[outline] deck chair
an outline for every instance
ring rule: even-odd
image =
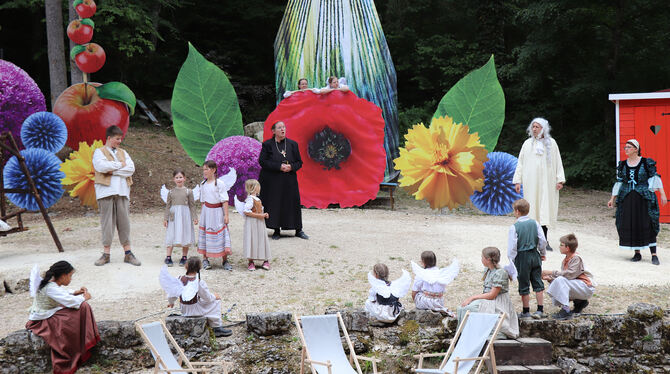
[[[474,374],[480,373],[485,361],[490,360],[492,373],[497,373],[493,343],[501,327],[505,317],[505,313],[498,314],[480,313],[472,313],[468,311],[454,336],[446,353],[422,354],[413,356],[419,359],[418,367],[412,370],[417,373],[430,374],[448,374],[469,373],[475,362],[479,361]],[[438,357],[445,356],[437,369],[422,368],[424,357]],[[488,344],[483,348],[488,339]]]
[[[340,313],[334,314],[298,317],[294,314],[295,323],[298,330],[302,345],[300,374],[304,374],[305,363],[310,364],[312,374],[363,374],[358,360],[364,360],[372,363],[373,373],[377,373],[377,363],[381,360],[356,355],[351,341]],[[348,360],[344,351],[339,331],[340,326],[348,345],[350,354]]]
[[[227,374],[232,367],[232,363],[228,362],[190,362],[167,328],[163,320],[145,324],[135,323],[136,328],[150,349],[151,353],[155,360],[154,373],[203,373],[210,372],[212,369],[203,366],[222,366],[225,374]],[[180,360],[176,360],[168,344],[168,340],[176,350]]]

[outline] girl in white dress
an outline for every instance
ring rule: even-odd
[[[392,282],[388,281],[389,270],[385,264],[379,263],[373,266],[373,271],[368,274],[368,279],[371,286],[369,293],[369,297],[366,301],[365,305],[365,309],[371,319],[387,323],[392,323],[396,320],[403,308],[402,304],[400,303],[399,299],[405,296],[409,290],[411,282],[411,278],[406,270],[402,270],[403,275]]]
[[[270,265],[269,261],[271,254],[265,221],[270,215],[264,212],[261,200],[257,197],[260,193],[260,183],[255,179],[249,179],[245,181],[245,188],[247,195],[244,205],[243,214],[245,218],[243,247],[244,249],[244,255],[248,260],[248,271],[255,271],[254,260],[263,260],[262,268],[266,270],[270,270]]]
[[[212,268],[208,258],[213,257],[222,257],[223,269],[231,271],[232,267],[226,257],[232,253],[231,248],[230,236],[228,229],[229,218],[228,211],[228,188],[225,183],[217,179],[217,163],[211,160],[206,160],[203,166],[203,175],[205,179],[200,186],[200,199],[202,203],[198,239],[198,252],[202,254],[204,258],[203,263],[203,268],[207,270]]]
[[[194,230],[193,225],[198,225],[198,219],[196,215],[195,206],[194,195],[192,190],[184,187],[185,177],[184,172],[180,169],[176,169],[173,173],[173,180],[176,187],[167,193],[165,214],[164,219],[164,225],[167,229],[166,234],[165,244],[167,248],[167,254],[164,263],[170,267],[174,265],[171,257],[174,246],[182,246],[182,255],[179,265],[182,266],[186,263],[189,247],[194,244],[195,240]]]
[[[424,251],[421,255],[421,259],[422,267],[412,261],[412,269],[416,276],[412,288],[412,297],[415,303],[416,308],[437,311],[452,317],[455,315],[445,307],[443,299],[445,288],[458,275],[459,269],[459,264],[457,260],[454,260],[451,265],[445,268],[438,268],[436,265],[436,256],[434,252],[430,251]]]
[[[484,274],[483,278],[483,289],[482,293],[471,296],[466,299],[457,310],[459,325],[467,311],[486,313],[497,313],[504,312],[506,316],[500,331],[508,337],[515,338],[519,335],[518,317],[509,295],[509,279],[508,272],[499,266],[500,258],[500,252],[498,248],[492,247],[487,247],[482,250],[481,262],[487,269]]]
[[[181,315],[189,317],[206,317],[209,325],[213,330],[216,337],[232,335],[232,330],[223,328],[223,324],[221,316],[221,305],[220,296],[209,291],[208,287],[205,281],[200,278],[201,260],[197,257],[191,256],[186,263],[186,274],[177,278],[171,276],[168,272],[166,266],[162,267],[159,277],[159,282],[168,295],[168,307],[171,309],[178,298],[180,302]]]

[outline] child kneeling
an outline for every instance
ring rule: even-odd
[[[559,313],[554,314],[553,317],[561,320],[570,318],[575,314],[579,314],[589,304],[588,299],[591,298],[595,290],[595,285],[591,278],[593,277],[591,273],[586,270],[582,259],[576,252],[578,245],[577,237],[573,234],[569,234],[560,238],[560,252],[565,255],[562,265],[561,270],[543,270],[542,275],[543,279],[551,282],[546,292],[551,298],[554,304],[561,307]],[[573,300],[574,308],[571,312],[569,305],[569,300]]]

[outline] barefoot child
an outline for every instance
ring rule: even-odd
[[[207,270],[211,268],[209,257],[222,257],[223,265],[223,269],[231,271],[232,267],[227,260],[227,256],[232,253],[231,248],[230,237],[228,229],[229,218],[228,211],[228,188],[225,184],[217,180],[217,163],[211,160],[206,160],[203,166],[203,175],[205,179],[200,186],[200,199],[202,203],[198,239],[198,252],[202,254],[204,258],[203,263],[203,268]]]
[[[265,221],[269,217],[269,213],[264,213],[262,203],[258,196],[260,192],[260,183],[255,179],[249,179],[245,181],[245,188],[247,195],[244,205],[243,212],[245,217],[244,232],[244,239],[243,244],[245,257],[248,258],[248,271],[255,271],[254,260],[263,260],[262,268],[266,270],[270,270],[270,265],[269,261],[271,254]]]
[[[444,305],[443,297],[445,288],[457,275],[459,271],[459,265],[457,260],[454,260],[452,264],[446,268],[438,268],[436,265],[436,256],[434,252],[430,251],[424,251],[421,255],[421,261],[423,268],[412,261],[412,269],[416,276],[412,288],[412,297],[415,303],[416,308],[437,311],[447,315],[454,316]]]
[[[206,317],[209,325],[213,329],[215,336],[230,336],[232,331],[222,327],[221,308],[220,296],[214,293],[210,292],[205,281],[200,279],[201,260],[197,257],[193,256],[186,261],[186,274],[177,278],[172,277],[168,272],[165,266],[161,269],[159,280],[162,287],[168,295],[168,307],[172,308],[176,300],[179,299],[180,303],[181,312],[183,316],[192,317]]]
[[[510,227],[508,237],[508,257],[514,264],[518,272],[519,293],[522,299],[523,311],[519,318],[542,318],[547,317],[543,310],[543,296],[544,284],[542,280],[542,266],[541,262],[546,260],[546,247],[547,243],[541,225],[527,216],[531,205],[524,199],[519,199],[513,203],[514,214],[517,219],[515,223]],[[531,315],[529,311],[530,289],[531,284],[536,295],[537,305],[537,311]]]
[[[167,255],[164,263],[169,267],[173,266],[172,255],[173,246],[182,246],[182,255],[179,265],[182,266],[186,263],[189,247],[194,244],[195,237],[193,225],[198,225],[198,220],[196,214],[194,196],[192,190],[184,187],[185,177],[184,172],[180,169],[176,169],[173,173],[173,180],[176,187],[168,192],[166,202],[166,207],[164,219],[164,225],[167,229],[165,243],[167,247]]]
[[[499,266],[500,257],[500,251],[494,247],[487,247],[482,250],[481,262],[487,268],[482,279],[484,284],[482,293],[468,297],[457,310],[458,320],[459,326],[462,319],[467,311],[487,313],[497,313],[504,312],[506,316],[500,331],[510,338],[516,338],[519,334],[518,318],[508,292],[509,288],[509,279],[507,271]]]
[[[577,237],[573,234],[569,234],[560,238],[560,251],[565,257],[562,263],[561,270],[543,270],[542,275],[543,279],[550,282],[547,292],[554,304],[561,307],[559,313],[554,314],[553,317],[560,320],[572,318],[573,314],[579,314],[589,304],[588,299],[591,298],[595,290],[591,273],[586,270],[582,259],[576,252],[578,245]],[[570,311],[569,300],[573,300],[574,306],[574,310]]]
[[[369,297],[365,304],[365,308],[370,318],[376,320],[387,323],[393,323],[403,309],[399,299],[405,296],[409,290],[411,281],[408,271],[402,270],[403,274],[401,277],[392,282],[388,281],[389,270],[385,264],[379,263],[373,266],[373,271],[368,274],[368,279],[371,286],[369,293]]]

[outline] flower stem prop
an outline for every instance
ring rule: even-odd
[[[432,209],[440,209],[446,207],[453,209],[461,205],[465,204],[474,191],[481,191],[484,184],[484,163],[487,159],[487,152],[484,145],[480,143],[478,133],[470,134],[468,126],[456,123],[449,117],[441,117],[432,119],[429,129],[421,123],[413,126],[405,136],[406,140],[405,148],[400,148],[400,156],[394,160],[396,168],[401,171],[400,186],[405,188],[418,200],[424,199],[428,201]]]

